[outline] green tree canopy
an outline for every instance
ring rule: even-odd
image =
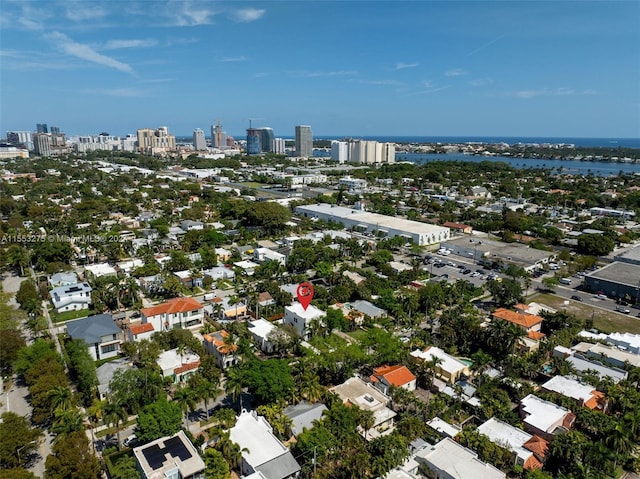
[[[174,434],[180,430],[182,422],[182,411],[179,405],[168,401],[165,398],[161,398],[156,401],[144,407],[138,418],[136,430],[136,435],[140,443],[146,443],[164,436],[169,436]]]

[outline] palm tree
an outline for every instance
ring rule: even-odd
[[[614,465],[614,470],[617,466],[618,460],[626,458],[634,450],[634,444],[630,437],[629,431],[625,428],[623,424],[618,423],[613,430],[611,430],[605,440],[605,444],[612,449],[615,454]]]
[[[91,427],[92,441],[95,453],[95,443],[94,430],[97,425],[103,418],[106,401],[94,398],[93,402],[87,409],[87,417],[89,421]]]
[[[60,412],[64,412],[71,409],[74,405],[74,399],[73,394],[69,387],[60,385],[49,391],[48,396],[51,402],[51,412],[54,413]]]
[[[234,402],[239,398],[240,400],[240,410],[242,410],[242,394],[244,387],[242,375],[240,369],[236,367],[232,367],[228,369],[226,375],[225,388],[225,392],[230,396]]]
[[[57,410],[51,429],[51,431],[59,435],[68,435],[75,431],[80,431],[83,427],[83,423],[82,416],[76,408],[72,409],[62,410],[61,409]]]
[[[242,452],[249,452],[248,448],[241,449],[239,445],[231,440],[229,431],[225,431],[215,445],[214,448],[221,452],[223,456],[232,468],[237,470],[242,460]]]
[[[105,423],[111,426],[115,426],[116,430],[117,438],[118,450],[121,446],[120,437],[120,425],[127,421],[127,414],[123,406],[119,402],[111,401],[106,403],[104,407],[104,419]]]
[[[185,429],[188,429],[189,420],[188,413],[194,411],[196,406],[196,395],[194,390],[189,387],[185,386],[176,390],[173,396],[173,400],[178,404],[179,404],[183,411],[186,419],[186,425]]]
[[[375,424],[375,416],[372,410],[360,410],[358,420],[360,426],[362,427],[365,433],[365,441],[369,431]]]

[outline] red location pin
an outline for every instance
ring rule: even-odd
[[[305,282],[298,285],[296,292],[298,300],[303,307],[305,311],[308,307],[312,301],[314,293],[314,289],[312,284],[308,282]]]

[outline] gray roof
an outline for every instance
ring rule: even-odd
[[[292,420],[292,431],[295,436],[303,432],[304,428],[311,429],[313,426],[313,421],[321,418],[324,411],[327,410],[326,406],[322,403],[311,404],[304,401],[294,406],[289,406],[283,410],[283,413]]]
[[[386,311],[365,300],[357,300],[350,303],[353,308],[372,318],[375,318],[386,314]]]
[[[116,371],[120,370],[124,370],[128,369],[130,365],[130,361],[127,359],[118,359],[116,360],[107,362],[96,369],[96,374],[98,381],[98,388],[101,393],[105,393],[108,392],[108,386]]]
[[[255,470],[259,471],[268,479],[285,479],[301,470],[300,466],[295,459],[291,452],[287,451],[287,452],[256,467]]]
[[[587,279],[592,278],[598,280],[602,280],[629,286],[634,287],[638,286],[638,278],[640,278],[640,265],[636,264],[617,261],[606,265],[586,275]]]
[[[113,320],[111,314],[100,314],[73,321],[67,322],[67,333],[74,339],[83,339],[88,345],[99,343],[103,336],[111,335],[120,333],[120,329]]]

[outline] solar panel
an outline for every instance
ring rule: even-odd
[[[185,446],[182,440],[178,435],[169,439],[165,440],[165,452],[168,452],[171,456],[175,457],[179,457],[182,462],[189,459],[193,456]]]
[[[155,470],[161,468],[165,460],[165,449],[161,449],[157,444],[155,444],[142,450],[144,456],[151,469]]]

